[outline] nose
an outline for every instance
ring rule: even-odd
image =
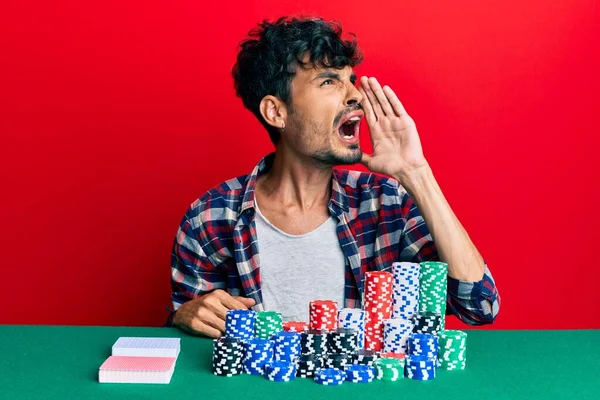
[[[348,86],[348,92],[345,101],[346,106],[351,107],[355,107],[362,102],[363,98],[363,97],[359,90],[351,83],[349,83]]]

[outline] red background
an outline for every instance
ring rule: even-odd
[[[482,2],[478,0],[358,2],[288,1],[121,1],[84,2],[69,0],[4,2],[0,9],[0,268],[0,323],[62,324],[160,325],[170,300],[170,249],[177,226],[187,206],[207,189],[228,178],[248,172],[261,156],[272,150],[267,134],[234,94],[230,73],[239,40],[261,19],[302,12],[340,20],[348,30],[357,34],[366,62],[355,71],[392,86],[417,124],[425,153],[448,200],[490,266],[502,296],[502,308],[494,328],[600,328],[600,312],[596,303],[598,226],[598,122],[600,8],[597,1],[579,0]]]

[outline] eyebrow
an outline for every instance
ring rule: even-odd
[[[336,79],[341,81],[341,77],[338,73],[331,71],[326,71],[319,73],[313,80],[321,79],[323,78],[327,78]],[[353,85],[356,83],[357,77],[355,73],[350,74],[350,81]]]

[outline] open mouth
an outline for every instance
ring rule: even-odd
[[[360,123],[361,118],[357,116],[349,119],[338,128],[339,135],[343,141],[350,143],[354,143],[358,142],[359,137],[359,133]]]

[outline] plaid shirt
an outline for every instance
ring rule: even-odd
[[[260,161],[250,174],[229,180],[210,190],[192,204],[182,220],[174,241],[171,258],[173,307],[176,311],[184,302],[217,289],[224,289],[232,295],[249,297],[255,300],[254,310],[263,311],[259,265],[258,241],[255,224],[255,189],[257,177],[271,167],[274,157],[272,153]],[[328,205],[330,213],[338,222],[337,235],[346,259],[345,288],[345,307],[360,307],[363,290],[363,278],[366,271],[389,271],[394,261],[422,262],[439,260],[436,248],[423,217],[406,191],[396,180],[371,173],[333,169],[332,195]],[[487,264],[483,278],[480,282],[465,282],[448,277],[448,314],[454,314],[465,323],[473,325],[493,322],[499,309],[500,298]]]

